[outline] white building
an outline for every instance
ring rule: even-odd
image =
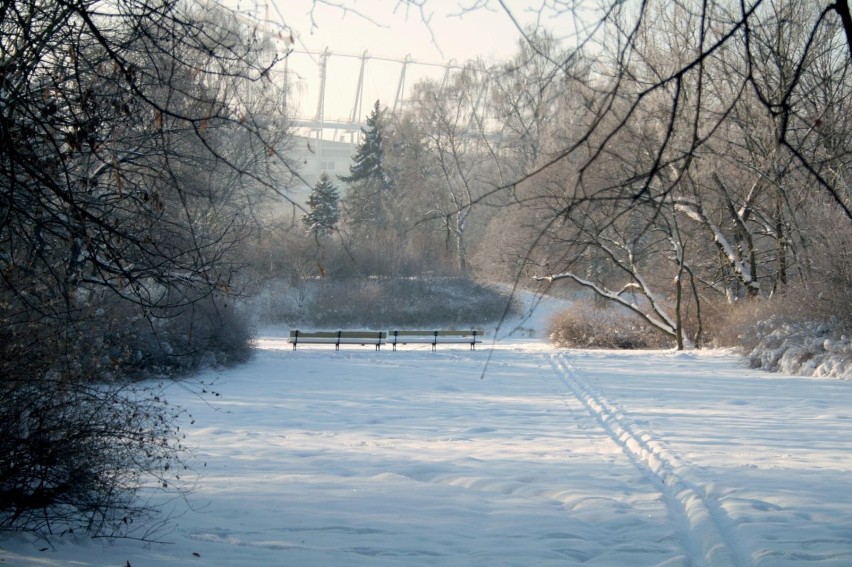
[[[299,174],[305,183],[299,183],[293,188],[294,200],[302,204],[306,202],[311,190],[324,171],[338,187],[343,196],[345,186],[337,177],[349,175],[349,167],[352,163],[352,158],[358,146],[352,141],[337,141],[318,139],[313,137],[295,136],[291,152]]]

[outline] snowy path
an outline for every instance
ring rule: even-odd
[[[566,382],[610,431],[621,448],[662,484],[675,523],[684,512],[686,521],[681,523],[694,565],[777,566],[823,564],[852,564],[852,388],[846,382],[769,374],[741,369],[730,358],[709,353],[659,353],[653,357],[643,353],[576,352],[554,355],[554,363]]]
[[[732,535],[731,521],[718,503],[708,496],[706,489],[687,480],[690,466],[668,450],[654,435],[635,423],[624,410],[611,402],[589,385],[565,352],[553,356],[553,365],[564,383],[598,421],[617,445],[659,486],[674,523],[683,526],[683,540],[692,566],[701,567],[710,565],[721,567],[744,567],[751,564],[743,551],[737,549],[737,543]]]
[[[336,352],[324,346],[292,352],[282,339],[268,338],[250,363],[227,371],[206,373],[201,379],[214,382],[219,398],[203,400],[177,387],[168,399],[189,409],[196,423],[187,429],[188,440],[207,466],[188,510],[180,508],[167,545],[143,546],[134,542],[63,541],[43,552],[44,543],[20,538],[0,543],[0,564],[50,567],[66,565],[157,567],[191,565],[236,566],[480,566],[781,567],[852,564],[852,383],[778,376],[741,369],[734,357],[720,353],[685,354],[554,351],[540,342],[511,339],[474,352],[459,348],[410,347],[395,353],[355,347]]]

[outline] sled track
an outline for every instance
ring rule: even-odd
[[[689,465],[668,451],[658,439],[632,422],[625,412],[591,387],[583,378],[581,373],[570,361],[567,353],[552,355],[551,362],[560,379],[598,421],[607,433],[629,458],[659,487],[670,513],[681,525],[686,526],[683,535],[685,548],[694,567],[751,567],[747,552],[738,548],[733,531],[734,524],[719,503],[706,495],[704,487],[686,480]]]

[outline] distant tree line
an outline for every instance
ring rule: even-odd
[[[617,305],[680,348],[718,340],[718,328],[736,305],[783,296],[806,302],[820,318],[849,313],[852,236],[849,103],[851,91],[852,25],[847,2],[758,0],[737,4],[722,2],[644,2],[634,10],[622,2],[605,3],[597,14],[583,13],[584,21],[596,21],[568,47],[542,29],[525,29],[516,57],[496,64],[472,61],[443,81],[423,81],[397,114],[375,107],[350,177],[343,177],[340,234],[352,249],[404,250],[439,269],[518,282],[569,282],[606,304]],[[542,8],[542,21],[574,11],[572,2],[553,2]],[[380,171],[367,182],[361,171]],[[502,3],[493,7],[515,17]]]

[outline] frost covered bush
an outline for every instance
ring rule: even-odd
[[[73,358],[90,380],[137,379],[154,376],[177,376],[204,367],[229,365],[247,360],[250,355],[252,334],[248,321],[235,310],[233,303],[229,298],[209,296],[199,299],[191,305],[146,313],[126,303],[107,299],[84,315],[91,322],[79,329],[80,335],[75,342]]]
[[[278,291],[271,297],[266,290],[244,307],[254,312],[259,323],[281,323],[330,327],[371,326],[378,327],[440,325],[478,325],[499,320],[505,313],[510,301],[508,296],[494,289],[465,278],[341,278],[315,279],[307,283],[307,291],[296,291],[278,282],[270,282],[270,287]],[[300,294],[301,300],[297,302],[294,294]]]
[[[822,323],[810,321],[785,321],[781,316],[773,316],[768,319],[757,322],[751,331],[754,344],[746,355],[751,367],[792,374],[835,377],[847,380],[852,379],[852,342],[847,335],[833,336],[838,324],[837,317]]]
[[[194,476],[188,470],[180,433],[176,424],[181,410],[170,405],[153,390],[126,385],[69,384],[59,372],[50,372],[40,377],[21,375],[7,376],[2,385],[4,399],[0,407],[0,531],[32,531],[42,536],[75,533],[109,536],[144,537],[158,526],[150,523],[157,514],[157,509],[139,498],[143,483],[155,483],[161,487],[184,486],[180,476]]]
[[[852,380],[852,290],[849,285],[837,284],[825,287],[822,292],[813,288],[806,290],[789,290],[785,294],[724,307],[717,310],[713,318],[711,335],[714,345],[739,348],[751,367],[792,374],[833,377]]]
[[[396,326],[449,325],[476,325],[498,320],[506,310],[509,298],[488,287],[463,278],[393,278],[387,279],[378,279],[354,281],[320,288],[310,313],[315,324],[324,326],[347,325]]]
[[[151,520],[157,511],[138,499],[143,484],[155,481],[159,485],[172,488],[177,475],[184,475],[182,438],[175,421],[181,410],[169,405],[158,388],[136,379],[152,370],[146,344],[155,345],[150,325],[135,317],[125,303],[105,301],[88,313],[88,309],[78,309],[76,325],[46,320],[32,320],[0,310],[0,531],[31,531],[43,536],[73,532],[95,535],[145,537]]]
[[[635,349],[671,348],[671,339],[624,310],[613,308],[603,308],[592,305],[578,303],[568,310],[556,315],[550,323],[549,332],[550,339],[556,346],[570,348]]]

